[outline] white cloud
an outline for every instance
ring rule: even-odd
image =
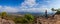
[[[10,7],[8,7],[6,6],[4,10],[4,11],[11,12],[18,12],[18,9]]]
[[[48,12],[51,12],[51,8],[47,8],[47,6],[45,5],[40,6],[42,7],[34,8],[35,7],[29,8],[21,8],[20,7],[21,11],[26,12],[45,12],[46,9]]]
[[[22,9],[23,8],[33,7],[36,3],[35,0],[25,0],[21,5]]]
[[[46,11],[51,12],[51,9],[49,8],[42,7],[40,8],[21,8],[21,11],[26,12],[45,12],[45,10],[48,10]]]
[[[0,6],[0,10],[2,8],[1,4]]]
[[[60,4],[59,2],[57,2],[57,0],[55,0],[56,2],[51,2],[50,0],[44,0],[44,2],[46,2],[47,3],[47,5],[44,5],[44,3],[42,2],[41,3],[43,3],[43,4],[36,3],[36,0],[25,0],[24,2],[21,3],[20,9],[14,7],[9,7],[9,6],[0,6],[0,8],[2,11],[6,11],[6,12],[22,12],[23,11],[23,12],[44,12],[45,10],[48,10],[48,12],[51,12],[51,8],[55,7],[54,8],[58,8]],[[59,1],[59,0],[58,0]],[[4,7],[4,8],[3,8]]]
[[[16,8],[7,6],[1,6],[1,10],[0,8],[1,12],[5,12],[3,11],[8,12],[16,12],[20,11]]]
[[[20,11],[29,12],[45,12],[43,11],[48,10],[48,12],[52,12],[51,11],[49,7],[48,9],[46,5],[43,5],[36,3],[36,0],[25,0],[21,5],[20,9],[22,10]],[[45,1],[49,3],[51,1]],[[40,5],[41,5],[41,6],[40,7]],[[35,8],[36,7],[38,8]]]
[[[6,6],[0,6],[1,11],[12,12],[23,12],[21,11],[26,12],[45,12],[43,11],[48,10],[48,12],[52,12],[51,11],[49,7],[48,9],[46,5],[41,5],[43,4],[36,3],[36,0],[26,0],[22,3],[21,4],[20,9],[14,7]],[[48,0],[49,1],[45,1],[45,2],[50,3],[50,1]],[[37,7],[37,8],[36,9],[36,7]]]

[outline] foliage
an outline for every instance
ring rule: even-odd
[[[60,9],[56,9],[52,8],[51,10],[54,11],[58,11],[54,14],[60,14]]]
[[[7,13],[6,12],[2,12],[1,15],[2,16],[7,16]]]
[[[54,8],[50,9],[53,11],[54,11]]]
[[[16,17],[15,20],[16,23],[23,23],[28,22],[22,17]]]
[[[6,17],[7,15],[7,13],[6,12],[2,12],[1,14],[2,18]]]
[[[27,23],[35,21],[34,20],[34,16],[30,14],[25,14],[24,17],[18,16],[14,17],[16,16],[10,16],[12,15],[8,16],[7,13],[8,12],[2,12],[1,15],[3,18],[14,20],[15,23]]]
[[[25,14],[25,18],[27,21],[28,22],[32,22],[34,20],[34,16],[30,14]]]
[[[60,11],[58,11],[54,14],[60,14]]]
[[[32,22],[34,20],[34,16],[33,16],[30,14],[25,14],[24,17],[16,17],[15,20],[16,23],[25,23]]]

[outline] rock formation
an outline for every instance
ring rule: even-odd
[[[0,24],[15,24],[14,21],[10,20],[8,20],[0,18]]]
[[[37,18],[37,24],[60,24],[60,14],[56,14],[54,17],[50,16],[49,17],[47,20],[45,17],[41,17]]]

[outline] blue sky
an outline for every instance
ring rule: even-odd
[[[60,0],[0,0],[0,12],[6,11],[7,12],[45,12],[43,11],[48,10],[48,12],[52,12],[51,9],[52,8],[56,8],[54,9],[60,8],[59,5],[60,7]]]
[[[0,0],[0,5],[2,5],[5,6],[3,5],[10,6],[17,6],[21,4],[24,0]]]

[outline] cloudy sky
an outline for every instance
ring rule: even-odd
[[[48,10],[48,12],[51,12],[51,8],[56,8],[54,9],[60,8],[60,0],[0,0],[0,12],[6,11],[7,12],[45,12],[43,11]]]

